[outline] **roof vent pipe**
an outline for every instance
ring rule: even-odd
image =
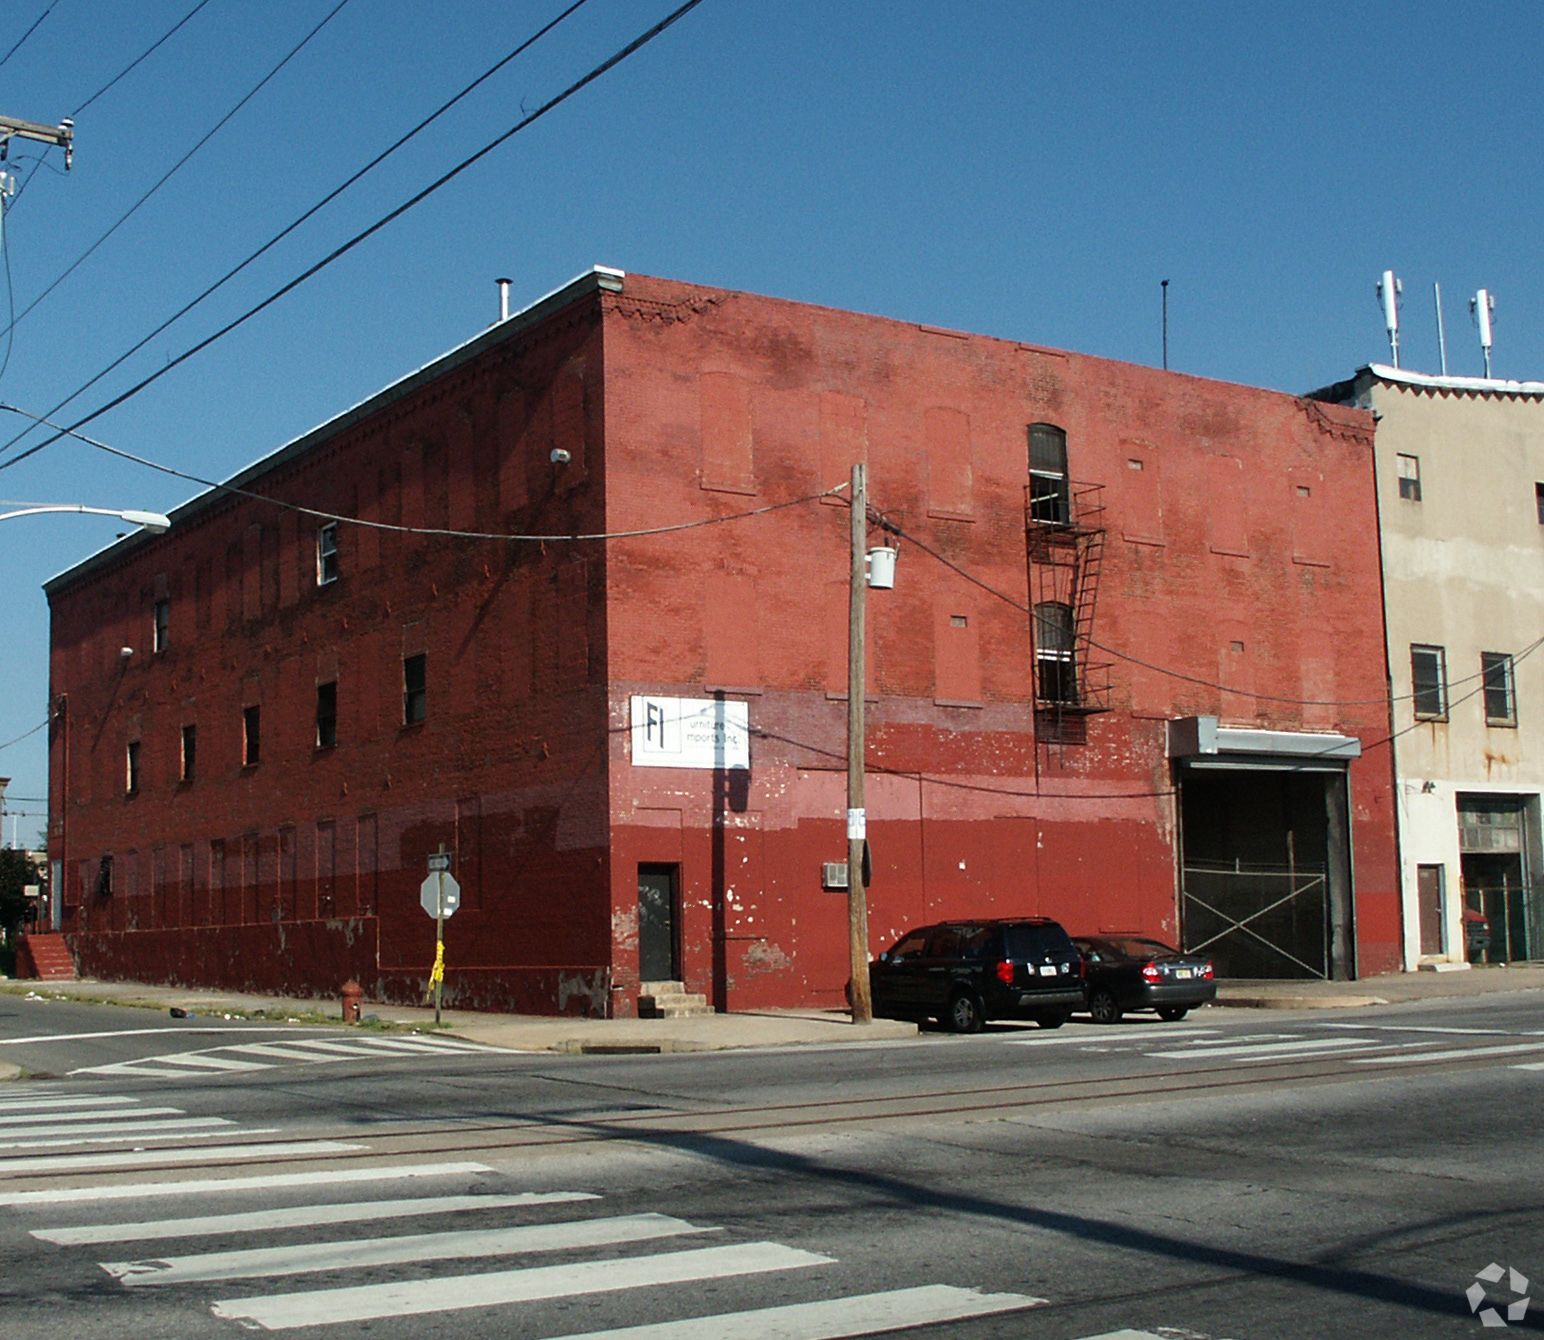
[[[509,291],[512,280],[508,278],[500,278],[496,280],[499,290],[499,318],[501,322],[507,320],[510,314],[509,305]]]

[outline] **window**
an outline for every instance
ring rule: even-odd
[[[194,781],[196,761],[196,725],[185,725],[181,732],[181,781],[186,782]]]
[[[257,765],[260,760],[261,732],[260,707],[254,705],[243,709],[243,766],[250,767]]]
[[[416,724],[425,721],[427,703],[426,680],[426,658],[424,653],[404,658],[403,665],[404,704],[403,719],[405,724]]]
[[[1414,502],[1420,502],[1422,498],[1419,458],[1413,455],[1397,454],[1396,458],[1397,466],[1399,495],[1401,499]]]
[[[127,742],[126,755],[126,793],[130,795],[136,794],[140,790],[141,776],[141,749],[140,742],[136,740]]]
[[[1037,522],[1065,524],[1070,521],[1070,497],[1067,470],[1066,431],[1053,425],[1038,423],[1029,425],[1030,519]]]
[[[1038,696],[1043,701],[1062,704],[1076,704],[1078,700],[1075,658],[1075,641],[1072,607],[1062,602],[1048,601],[1035,606],[1033,628],[1038,677]]]
[[[1517,723],[1513,665],[1512,657],[1506,653],[1482,652],[1481,659],[1486,721],[1490,725],[1515,727]]]
[[[165,652],[168,644],[169,624],[169,599],[159,599],[154,602],[153,613],[152,645],[155,653]]]
[[[1447,719],[1447,690],[1445,668],[1445,649],[1439,646],[1412,645],[1411,650],[1412,680],[1414,713],[1417,719],[1442,720]]]
[[[337,543],[338,531],[338,523],[328,523],[319,528],[317,534],[317,585],[327,585],[337,580],[339,576],[339,559]]]
[[[316,744],[318,748],[331,748],[337,744],[337,688],[336,681],[317,685],[316,730]]]
[[[1540,524],[1544,526],[1544,482],[1539,482],[1535,484],[1535,496],[1537,513]]]

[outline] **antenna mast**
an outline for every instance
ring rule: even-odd
[[[1447,377],[1447,370],[1444,326],[1440,282],[1433,282],[1439,353],[1440,372],[1443,377]]]

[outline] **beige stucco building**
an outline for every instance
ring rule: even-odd
[[[1391,748],[1395,773],[1407,969],[1544,957],[1544,857],[1540,829],[1544,776],[1544,383],[1429,376],[1372,364],[1347,381],[1314,393],[1314,398],[1371,409],[1379,416],[1375,445],[1385,590],[1385,621],[1393,699]]]

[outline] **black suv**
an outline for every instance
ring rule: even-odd
[[[986,1019],[1032,1019],[1045,1028],[1058,1028],[1084,1001],[1083,960],[1062,926],[1046,917],[950,921],[911,932],[869,965],[874,1013],[888,1017],[914,1019],[935,1018],[952,1032],[978,1032]]]

